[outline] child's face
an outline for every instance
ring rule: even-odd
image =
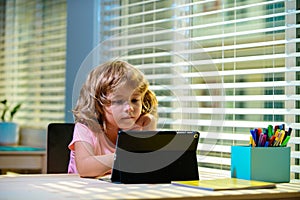
[[[142,97],[141,93],[136,90],[131,88],[128,86],[123,86],[116,91],[108,95],[108,99],[111,101],[111,105],[107,106],[105,110],[106,110],[106,120],[107,118],[109,124],[124,130],[132,128],[139,117],[141,113],[142,109]]]

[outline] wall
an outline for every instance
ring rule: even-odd
[[[66,122],[73,122],[72,108],[73,108],[72,98],[74,81],[78,70],[81,64],[85,58],[94,47],[99,43],[99,39],[100,11],[100,0],[67,0],[67,43],[66,66],[66,80],[65,119]],[[80,90],[80,88],[75,88],[76,90]]]

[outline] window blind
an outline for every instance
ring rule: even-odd
[[[64,103],[65,81],[66,29],[66,0],[60,0],[47,1],[39,0],[29,0],[25,1],[15,0],[1,1],[1,20],[0,49],[0,95],[1,99],[7,98],[10,104],[22,103],[20,111],[16,114],[15,121],[21,125],[39,128],[44,128],[51,122],[64,121]]]
[[[102,47],[107,54],[100,54],[100,57],[119,58],[126,60],[141,69],[146,75],[159,100],[159,129],[189,129],[198,130],[201,135],[198,157],[199,166],[216,170],[227,173],[230,168],[230,145],[248,145],[250,128],[266,128],[269,124],[274,125],[283,124],[294,129],[289,144],[292,148],[291,157],[291,179],[299,179],[300,168],[299,163],[300,154],[299,91],[300,81],[299,54],[299,3],[294,0],[207,0],[203,1],[191,0],[146,0],[142,1],[136,0],[113,1],[103,0],[101,4],[101,31]]]

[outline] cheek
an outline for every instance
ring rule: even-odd
[[[138,110],[139,115],[142,111],[142,105],[140,105],[137,110]]]
[[[133,110],[135,111],[132,111],[136,114],[140,114],[142,110],[142,104],[135,104],[137,105],[133,105]]]
[[[106,115],[111,118],[114,116],[118,113],[120,113],[120,110],[116,108],[111,107],[107,109],[106,110]]]
[[[105,116],[107,121],[112,124],[115,124],[115,119],[114,114],[115,116],[116,111],[110,107],[107,107],[105,110]]]

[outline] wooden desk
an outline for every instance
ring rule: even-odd
[[[46,159],[46,151],[44,150],[33,151],[31,150],[22,151],[6,150],[1,150],[0,148],[0,169],[37,169],[41,170],[42,173],[46,173],[47,162]]]
[[[276,189],[235,190],[230,191],[230,190],[216,192],[177,186],[169,184],[134,184],[130,185],[122,184],[116,184],[110,183],[96,179],[81,178],[77,175],[57,174],[45,174],[41,175],[4,175],[0,176],[0,199],[61,199],[117,199],[175,199],[179,200],[188,199],[201,199],[216,200],[239,199],[300,199],[300,183],[288,183],[278,184]]]

